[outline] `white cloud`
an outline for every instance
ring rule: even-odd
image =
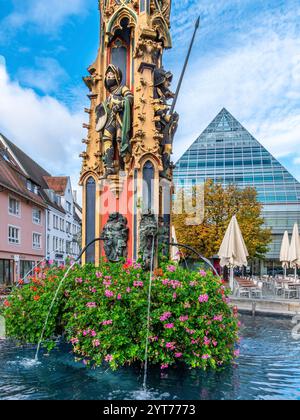
[[[270,16],[266,16],[265,20],[261,21],[259,29],[253,29],[246,34],[240,35],[242,42],[236,42],[234,49],[214,50],[215,56],[210,54],[199,58],[190,66],[182,90],[178,104],[178,111],[180,115],[180,125],[175,143],[175,153],[174,160],[177,160],[186,149],[199,135],[224,106],[271,152],[277,157],[300,157],[299,145],[300,141],[300,40],[295,31],[294,22],[282,15],[281,25],[276,24],[275,30]],[[300,176],[300,172],[295,173]]]
[[[13,12],[2,20],[1,25],[0,32],[4,38],[5,34],[12,35],[17,30],[23,29],[28,25],[35,27],[40,32],[54,34],[56,30],[60,28],[65,22],[69,18],[75,15],[84,15],[89,9],[91,5],[96,3],[92,0],[53,0],[49,1],[33,0],[20,1],[18,0],[13,0],[14,7]]]
[[[20,68],[17,73],[17,77],[21,82],[27,86],[39,89],[43,92],[49,94],[58,90],[61,84],[67,81],[69,77],[65,70],[61,66],[57,60],[49,57],[36,57],[35,60],[35,68]]]
[[[24,88],[18,83],[11,80],[3,64],[0,64],[0,131],[46,169],[54,175],[69,175],[72,177],[73,187],[77,187],[81,162],[78,156],[83,149],[81,141],[85,133],[82,127],[84,116],[82,112],[71,112],[64,104],[49,96],[39,97],[32,89]]]

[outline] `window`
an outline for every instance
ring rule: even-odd
[[[55,215],[53,215],[53,228],[55,229],[59,229],[59,217]]]
[[[8,239],[10,244],[20,244],[20,229],[16,227],[12,226],[9,226],[8,235]]]
[[[32,212],[32,217],[33,223],[38,224],[40,225],[41,223],[41,210],[40,210],[36,208],[34,208]]]
[[[12,284],[13,280],[13,271],[14,273],[13,266],[13,261],[11,260],[6,260],[0,259],[0,285],[3,286],[8,286]]]
[[[67,212],[71,213],[71,203],[67,201],[66,202]]]
[[[16,216],[20,216],[20,201],[14,198],[10,197],[9,198],[9,214],[12,215]]]
[[[36,249],[41,249],[41,234],[35,233],[33,233],[33,248]]]
[[[29,180],[27,180],[26,185],[28,190],[37,195],[38,195],[38,186]]]
[[[64,219],[60,218],[60,230],[63,231],[65,230],[65,223]]]
[[[72,243],[69,241],[67,241],[66,244],[66,252],[69,256],[72,252],[72,248],[71,250]]]
[[[66,222],[66,233],[69,234],[71,233],[71,223],[70,222]]]

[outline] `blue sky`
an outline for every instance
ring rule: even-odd
[[[295,0],[173,0],[172,21],[173,49],[166,53],[164,65],[175,73],[174,90],[193,30],[196,15],[201,14],[201,30],[198,35],[178,105],[181,120],[175,143],[174,160],[178,158],[223,107],[227,108],[238,120],[300,180],[300,1]],[[78,156],[83,149],[81,139],[86,135],[81,124],[87,120],[82,108],[88,105],[87,91],[81,80],[87,68],[95,59],[98,47],[99,31],[99,18],[96,0],[53,0],[48,2],[39,0],[0,0],[0,130],[54,174],[70,174],[76,185],[81,162]]]

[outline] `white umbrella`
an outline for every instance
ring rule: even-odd
[[[287,231],[285,231],[282,242],[281,246],[280,257],[280,261],[282,264],[283,269],[284,267],[284,276],[286,277],[287,268],[289,267],[289,250],[290,248],[289,235]]]
[[[180,252],[178,247],[174,246],[172,246],[171,249],[171,261],[180,261]],[[175,228],[176,227],[172,226],[172,241],[173,243],[177,243],[177,238]]]
[[[289,249],[289,258],[290,266],[295,269],[295,279],[297,276],[297,269],[300,265],[300,247],[299,230],[298,225],[296,222],[293,229],[293,232],[291,242]]]
[[[238,267],[247,266],[247,258],[249,254],[246,246],[239,226],[237,221],[236,216],[233,216],[227,230],[219,251],[218,255],[220,259],[220,263],[221,267],[225,266],[230,267],[230,287],[233,291],[233,268]]]

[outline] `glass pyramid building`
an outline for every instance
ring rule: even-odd
[[[176,188],[185,188],[202,183],[206,180],[210,179],[225,186],[229,184],[235,184],[242,188],[249,186],[255,187],[258,193],[258,198],[264,206],[264,214],[266,225],[272,228],[273,234],[273,241],[267,258],[274,261],[278,264],[281,241],[285,230],[291,232],[295,222],[300,223],[300,183],[256,140],[225,108],[217,116],[179,160],[174,171],[174,182]]]

